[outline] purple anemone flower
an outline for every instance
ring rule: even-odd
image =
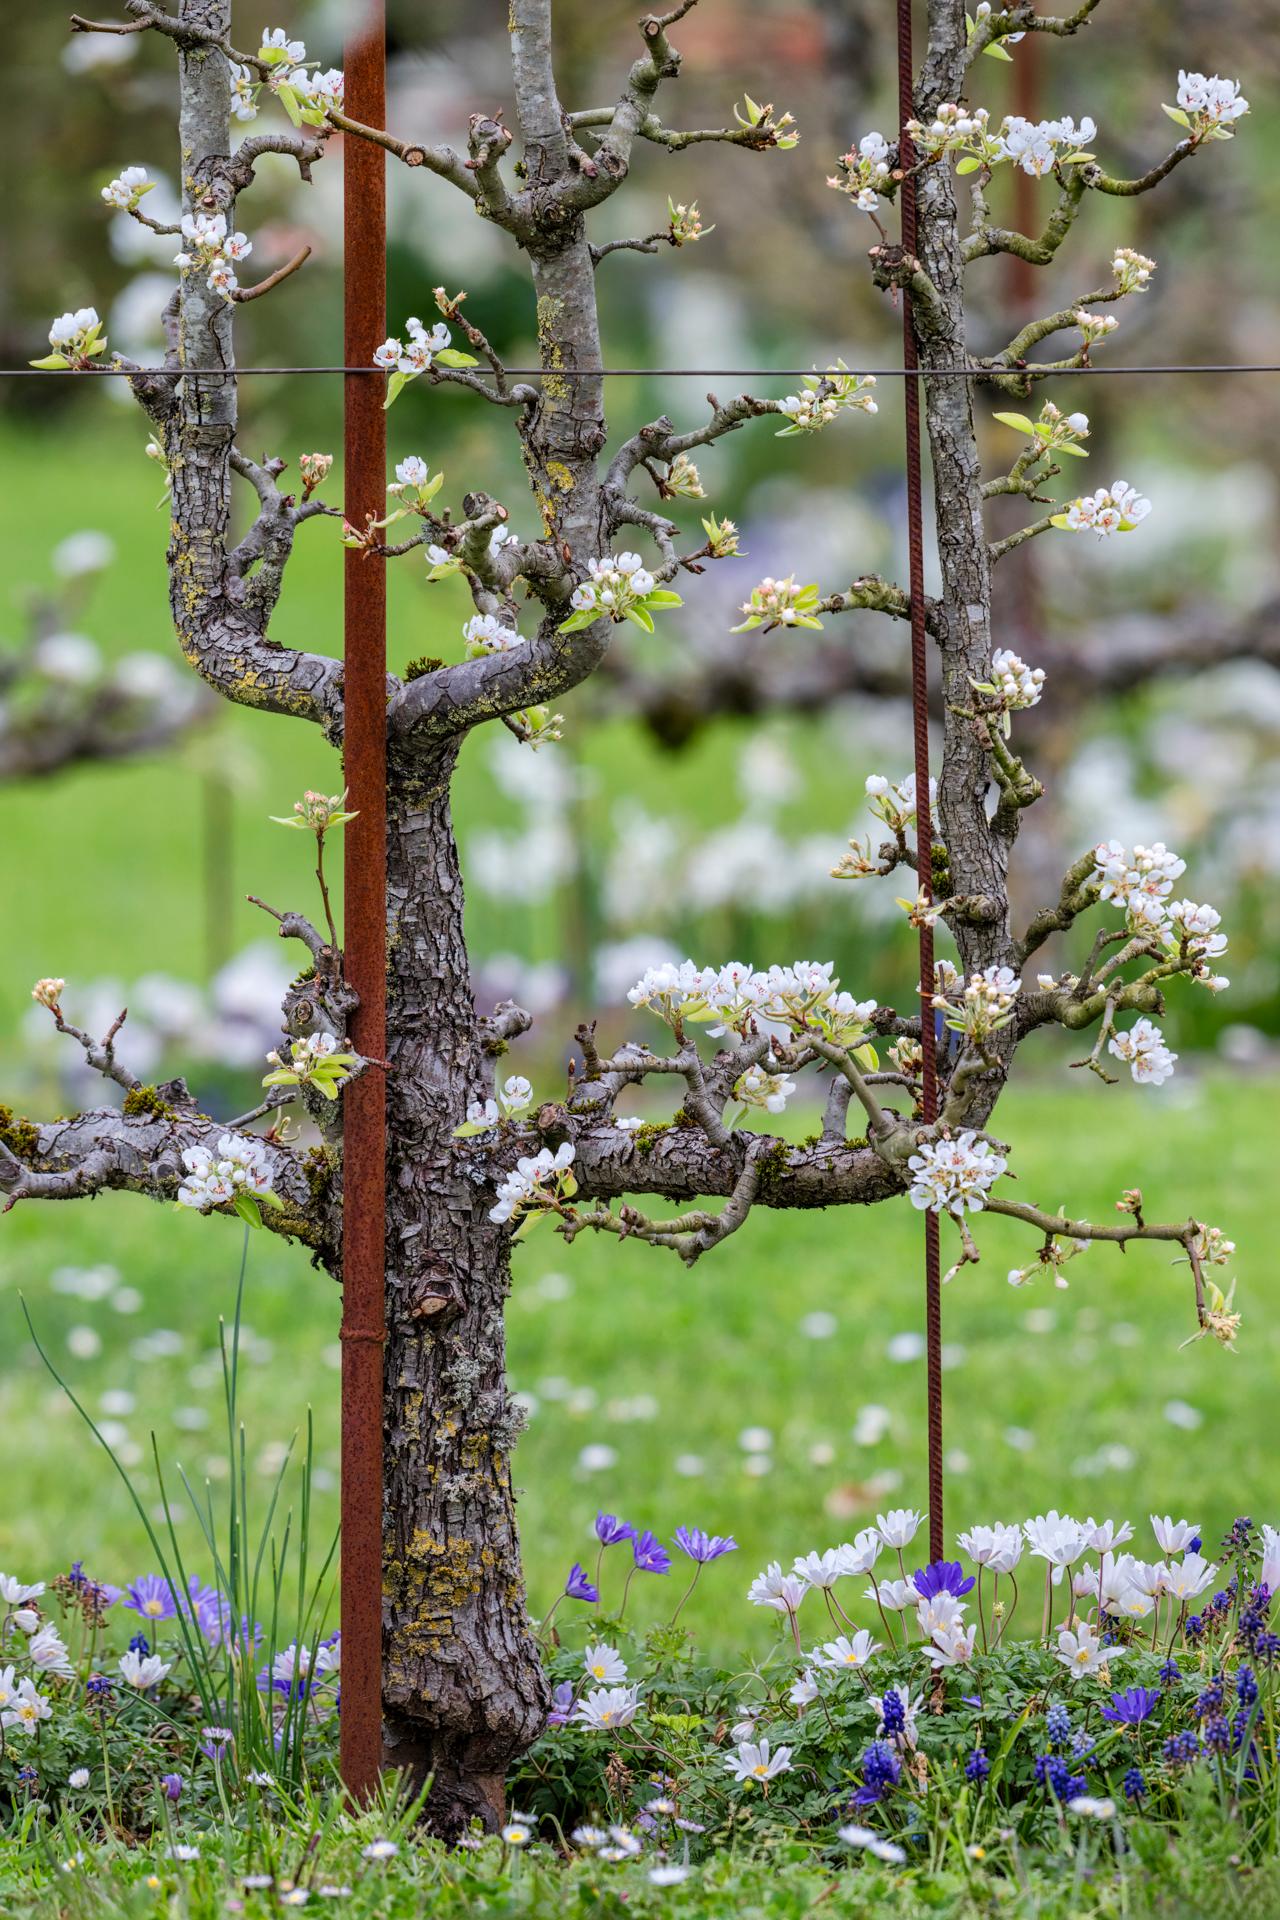
[[[568,1597],[590,1603],[599,1601],[599,1590],[588,1579],[579,1563],[574,1563],[567,1580],[564,1592]]]
[[[636,1530],[631,1524],[612,1514],[598,1512],[595,1523],[595,1532],[603,1547],[635,1538]]]
[[[184,1782],[182,1776],[176,1773],[170,1773],[163,1776],[160,1783],[166,1798],[172,1802],[177,1802],[182,1794]]]
[[[960,1562],[939,1561],[915,1572],[912,1577],[914,1587],[923,1598],[932,1599],[945,1592],[959,1598],[970,1592],[976,1583],[973,1577],[965,1578]]]
[[[124,1589],[124,1606],[152,1622],[172,1618],[177,1610],[174,1593],[169,1582],[158,1574],[145,1574]]]
[[[689,1528],[683,1525],[676,1528],[674,1536],[675,1545],[692,1560],[700,1565],[708,1563],[726,1554],[737,1550],[737,1541],[731,1536],[709,1535],[700,1528]]]
[[[641,1571],[664,1575],[669,1573],[672,1564],[670,1555],[649,1529],[633,1535],[633,1552],[635,1567]]]
[[[1114,1692],[1111,1697],[1112,1704],[1101,1709],[1102,1718],[1117,1724],[1134,1725],[1142,1723],[1154,1710],[1161,1698],[1161,1693],[1137,1685],[1122,1692]]]
[[[567,1724],[573,1706],[574,1686],[570,1680],[557,1684],[553,1691],[552,1704],[547,1723],[549,1727],[561,1727]]]

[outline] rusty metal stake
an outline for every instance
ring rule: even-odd
[[[929,752],[920,415],[921,388],[910,295],[903,290],[903,328],[905,439],[908,509],[912,697],[917,815],[917,879],[922,902],[933,900],[933,837],[929,785]],[[939,1219],[935,1209],[925,1213],[925,1281],[928,1453],[929,1547],[931,1562],[945,1558],[943,1438],[941,1361],[941,1284]],[[913,146],[905,128],[915,114],[913,89],[912,0],[897,0],[900,165],[904,173],[900,194],[901,243],[908,256],[917,253],[917,199]],[[937,1069],[934,1018],[934,943],[931,923],[919,927],[919,951],[922,1060],[922,1117],[927,1125],[936,1120],[938,1108]]]
[[[370,1068],[344,1094],[341,1502],[341,1583],[342,1679],[340,1761],[343,1784],[354,1800],[364,1803],[376,1788],[382,1757],[382,1420],[385,1325],[385,1082],[382,1068]],[[345,829],[344,904],[346,976],[360,998],[350,1034],[360,1054],[381,1062],[386,1056],[386,561],[349,548],[344,555],[344,768],[349,804],[357,816]],[[373,143],[348,136],[344,141],[344,363],[349,368],[367,368],[385,335],[385,154]],[[352,373],[344,380],[344,496],[346,517],[357,528],[385,508],[386,436],[382,381]],[[353,117],[377,129],[385,126],[385,0],[354,0],[345,54],[346,104]]]

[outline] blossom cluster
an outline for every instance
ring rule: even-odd
[[[1045,669],[1030,668],[1011,648],[999,648],[994,651],[991,664],[991,679],[987,681],[970,680],[974,690],[988,696],[1001,717],[1003,730],[1007,738],[1011,728],[1011,713],[1034,707],[1040,701],[1046,676]]]
[[[259,1199],[273,1200],[270,1168],[263,1143],[255,1138],[227,1132],[218,1139],[216,1153],[201,1144],[183,1150],[182,1161],[187,1171],[176,1193],[179,1205],[202,1212],[229,1202],[254,1224],[260,1222],[256,1204]]]
[[[908,1197],[916,1208],[950,1212],[960,1218],[966,1210],[980,1211],[995,1180],[1006,1171],[1007,1162],[990,1143],[967,1128],[953,1137],[948,1135],[922,1144],[907,1162],[913,1178]]]
[[[1147,291],[1151,275],[1156,269],[1155,261],[1129,247],[1119,247],[1114,254],[1112,261],[1112,271],[1122,294]]]
[[[1116,480],[1111,486],[1072,501],[1064,512],[1050,516],[1054,527],[1075,532],[1091,531],[1103,538],[1132,530],[1151,513],[1151,502],[1122,480]]]
[[[1130,1066],[1132,1079],[1139,1084],[1159,1086],[1172,1076],[1178,1056],[1167,1047],[1161,1029],[1147,1018],[1140,1018],[1128,1032],[1113,1033],[1108,1043],[1108,1052]]]
[[[994,965],[972,974],[963,986],[963,994],[956,1000],[961,977],[947,962],[936,970],[938,989],[932,1000],[933,1008],[943,1014],[945,1026],[980,1044],[996,1031],[1009,1024],[1022,983],[1010,968]]]
[[[230,297],[238,285],[235,267],[252,252],[252,243],[243,232],[229,231],[225,214],[194,213],[182,215],[181,226],[184,246],[174,257],[174,263],[182,269],[205,272],[207,285],[211,290]]]
[[[48,337],[52,352],[29,363],[34,367],[44,371],[70,367],[82,370],[105,351],[107,343],[97,311],[91,306],[57,315],[50,327]]]
[[[836,190],[846,193],[863,212],[874,213],[892,177],[890,144],[880,132],[872,131],[863,137],[856,147],[839,157],[840,175],[828,176],[827,185]]]
[[[478,613],[469,617],[464,624],[462,631],[468,657],[473,658],[488,654],[506,652],[522,643],[522,637],[516,627],[492,614]]]
[[[691,203],[675,203],[668,195],[668,228],[667,235],[672,245],[679,247],[696,242],[714,230],[714,225],[704,227],[696,201]]]
[[[262,1084],[267,1087],[309,1086],[330,1101],[336,1101],[340,1090],[359,1061],[358,1054],[343,1050],[336,1036],[327,1030],[292,1039],[286,1057],[277,1049],[267,1053],[267,1063],[273,1069],[264,1078]]]
[[[388,525],[412,511],[424,516],[427,508],[445,482],[443,472],[431,475],[427,462],[417,455],[411,455],[396,464],[395,480],[387,484],[386,492],[400,504],[381,525]]]
[[[307,60],[305,43],[290,36],[284,27],[265,30],[256,57],[268,67],[267,87],[281,102],[294,125],[325,126],[328,110],[342,111],[344,101],[344,74],[339,68],[311,72],[318,64]],[[232,92],[232,112],[237,121],[246,122],[257,116],[262,85],[248,65],[235,61],[229,63]]]
[[[454,1130],[454,1138],[467,1138],[492,1129],[499,1124],[500,1119],[515,1119],[524,1113],[532,1103],[533,1089],[528,1079],[520,1075],[509,1075],[503,1083],[496,1098],[490,1097],[482,1101],[473,1101],[468,1105],[465,1123]]]
[[[769,1070],[769,1062],[753,1064],[735,1083],[732,1095],[746,1107],[754,1107],[776,1115],[784,1112],[789,1099],[795,1091],[795,1083],[783,1073]]]
[[[1209,76],[1193,71],[1180,70],[1176,109],[1164,106],[1165,113],[1178,124],[1187,127],[1196,141],[1233,138],[1233,123],[1249,112],[1249,102],[1241,96],[1239,82],[1216,75]]]
[[[946,154],[957,156],[959,173],[989,170],[1009,161],[1036,178],[1064,166],[1084,163],[1094,157],[1085,150],[1098,133],[1095,121],[1086,115],[1078,125],[1070,116],[1033,122],[1020,115],[1007,115],[994,131],[986,108],[967,109],[952,103],[942,103],[929,122],[911,121],[907,126],[916,150],[934,159]]]
[[[573,1145],[566,1142],[554,1151],[545,1147],[535,1156],[522,1156],[498,1186],[496,1204],[489,1210],[489,1218],[498,1224],[520,1219],[526,1212],[531,1214],[526,1226],[535,1222],[541,1210],[555,1209],[577,1191],[577,1184],[571,1168],[576,1154]]]
[[[992,6],[992,0],[979,0],[973,15],[966,14],[966,34],[968,43],[972,43],[979,29],[983,28],[994,12],[1001,12],[1001,8]],[[1004,62],[1011,62],[1011,57],[1005,50],[1005,46],[1018,44],[1025,36],[1022,31],[1002,34],[988,42],[983,51],[988,56]]]
[[[752,590],[750,598],[739,607],[745,618],[730,631],[737,633],[764,627],[768,630],[780,625],[801,627],[820,631],[823,623],[815,616],[821,597],[816,583],[798,584],[793,574],[780,579],[768,575]]]
[[[146,168],[142,166],[132,166],[124,169],[101,190],[101,197],[108,205],[123,211],[134,211],[143,195],[152,190],[156,183],[149,179]]]
[[[1186,899],[1171,900],[1174,882],[1185,872],[1185,862],[1162,842],[1129,848],[1114,840],[1096,845],[1090,883],[1098,888],[1098,898],[1123,908],[1130,932],[1160,940],[1167,954],[1178,961],[1196,982],[1217,993],[1229,985],[1227,978],[1214,972],[1211,964],[1227,951],[1227,937],[1219,931],[1222,916],[1211,905]]]
[[[651,634],[654,630],[652,615],[655,610],[665,610],[682,604],[682,597],[672,590],[659,587],[636,553],[623,552],[588,559],[588,577],[575,588],[571,596],[573,611],[560,625],[558,632],[572,632],[593,624],[597,619],[607,618],[614,622],[629,620]]]
[[[411,315],[405,322],[404,337],[390,336],[373,351],[372,364],[391,374],[383,409],[391,406],[407,383],[436,366],[455,369],[477,365],[475,358],[453,347],[450,329],[442,320],[428,329],[420,318]]]
[[[307,790],[299,801],[295,802],[292,815],[284,817],[271,816],[271,822],[298,830],[311,831],[321,838],[330,830],[344,825],[356,816],[356,812],[346,810],[346,792],[336,795],[328,796],[316,790]]]
[[[1036,453],[1040,456],[1065,453],[1070,457],[1088,458],[1087,451],[1077,443],[1089,436],[1090,427],[1088,415],[1078,410],[1065,416],[1052,401],[1044,401],[1039,419],[1035,421],[1020,413],[1007,411],[994,413],[993,418],[1030,438]]]
[[[841,360],[824,373],[807,376],[801,394],[787,396],[778,403],[778,410],[788,417],[788,424],[774,437],[788,437],[821,429],[841,413],[855,410],[875,415],[879,408],[870,390],[877,384],[873,375],[852,374]]]
[[[874,999],[857,1002],[833,976],[834,962],[798,961],[789,966],[776,965],[759,972],[744,963],[732,962],[720,968],[700,968],[691,959],[678,964],[668,962],[648,969],[626,995],[632,1006],[646,1008],[680,1032],[685,1022],[708,1023],[713,1037],[729,1028],[745,1034],[757,1020],[775,1021],[798,1031],[815,1030],[838,1045],[854,1048],[864,1039],[876,1004]]]

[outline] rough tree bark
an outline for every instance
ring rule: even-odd
[[[504,1773],[541,1730],[548,1696],[527,1614],[510,1472],[518,1421],[506,1385],[503,1317],[512,1237],[494,1202],[519,1155],[572,1154],[576,1195],[536,1176],[519,1205],[547,1210],[569,1241],[586,1229],[646,1239],[692,1263],[742,1226],[752,1207],[861,1206],[904,1195],[912,1157],[959,1129],[985,1126],[1018,1043],[1042,1025],[1099,1029],[1095,1059],[1118,1011],[1160,1011],[1163,981],[1204,967],[1194,943],[1169,953],[1140,933],[1103,931],[1088,967],[1018,992],[1008,1022],[938,1051],[944,1119],[928,1128],[919,1120],[918,1048],[935,1043],[933,1018],[876,1007],[865,1032],[902,1046],[895,1071],[868,1071],[860,1041],[834,1039],[805,991],[793,992],[783,1040],[746,1015],[709,1059],[673,1015],[674,1053],[632,1044],[605,1060],[587,1024],[565,1098],[460,1134],[469,1108],[490,1098],[496,1059],[530,1019],[513,1005],[480,1014],[472,993],[449,793],[461,743],[474,726],[497,721],[529,739],[531,710],[577,686],[599,667],[617,628],[602,612],[562,632],[593,558],[642,540],[660,586],[715,561],[715,541],[681,554],[676,524],[630,489],[781,405],[749,394],[711,403],[707,420],[681,432],[665,417],[649,422],[601,463],[607,442],[594,278],[609,249],[591,250],[586,218],[626,178],[640,141],[674,152],[714,139],[760,155],[790,143],[770,109],[709,130],[666,127],[655,102],[681,65],[668,34],[697,0],[640,21],[641,47],[615,106],[564,112],[555,92],[549,0],[512,0],[511,36],[517,128],[475,115],[468,157],[359,126],[330,105],[327,128],[249,137],[231,154],[229,60],[269,92],[279,66],[232,47],[229,0],[182,0],[176,18],[144,0],[126,0],[132,26],[165,34],[178,48],[184,211],[233,218],[263,154],[290,156],[306,179],[332,128],[379,143],[471,201],[528,256],[542,370],[539,386],[517,384],[447,296],[440,308],[486,364],[479,372],[436,362],[428,378],[462,385],[512,417],[543,526],[538,539],[492,544],[507,510],[482,492],[464,495],[462,519],[422,507],[420,531],[390,550],[377,527],[348,530],[348,539],[405,554],[428,545],[461,563],[476,609],[506,628],[505,646],[388,683],[388,1156],[384,1555],[386,1756],[416,1781],[433,1776],[430,1817],[442,1832],[501,1818]],[[192,667],[228,699],[311,721],[342,742],[341,665],[332,658],[280,648],[268,629],[298,528],[337,513],[307,484],[300,500],[278,485],[284,462],[257,463],[236,447],[233,304],[196,265],[182,269],[164,370],[133,370],[134,391],[162,439],[173,482],[169,593],[178,641]],[[965,974],[1024,963],[1100,900],[1091,852],[1072,865],[1058,897],[1019,937],[1011,926],[1006,879],[1020,812],[1040,791],[973,699],[991,664],[990,566],[970,379],[925,380],[944,596],[926,610],[944,684],[940,801],[945,850],[933,903],[955,936]],[[36,996],[124,1100],[51,1125],[0,1114],[0,1187],[13,1203],[122,1188],[172,1200],[190,1148],[215,1153],[221,1132],[183,1085],[144,1088],[115,1056],[116,1030],[100,1042],[64,1019],[56,980]],[[921,167],[919,262],[886,244],[872,252],[875,278],[888,288],[910,281],[924,369],[963,366],[1024,386],[1043,372],[1009,357],[972,361],[965,340],[964,269],[991,253],[1023,247],[1051,259],[1089,191],[1134,192],[1095,167],[1060,185],[1059,206],[1041,243],[989,227],[979,198],[965,239],[949,165]],[[321,1139],[304,1152],[267,1133],[262,1153],[279,1206],[264,1217],[340,1280],[342,1180],[338,1110],[303,1085],[298,1094]],[[819,1138],[797,1147],[726,1123],[740,1075],[758,1067],[827,1074],[826,1120]],[[284,999],[285,1041],[342,1034],[353,1003],[334,938],[297,913],[268,909],[309,958]],[[1101,1228],[988,1193],[987,1207],[1025,1221],[1051,1250],[1057,1237],[1179,1241],[1191,1257],[1201,1329],[1208,1325],[1193,1220],[1162,1227],[1133,1212]],[[932,0],[920,109],[963,96],[967,58],[963,0]],[[616,1095],[650,1075],[674,1078],[682,1101],[670,1123],[642,1137],[614,1123]],[[903,589],[865,575],[821,604],[831,614],[867,607],[900,622],[909,609]],[[1061,21],[1010,8],[983,31],[1074,31],[1097,1]],[[257,518],[237,546],[228,544],[233,474],[257,496]],[[520,637],[517,582],[541,609],[535,636]],[[649,1193],[684,1210],[650,1219],[629,1197]],[[233,1127],[249,1127],[291,1097],[278,1092]],[[914,859],[900,831],[881,872]],[[860,1107],[865,1133],[849,1137],[849,1103]],[[518,135],[521,164],[503,165]]]

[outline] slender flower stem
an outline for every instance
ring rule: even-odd
[[[696,1563],[693,1577],[678,1604],[672,1616],[670,1624],[674,1627],[682,1610],[696,1587],[702,1571],[702,1563]]]
[[[977,1578],[977,1602],[982,1638],[983,1650],[984,1654],[989,1651],[988,1644],[987,1629],[983,1605],[982,1583],[984,1567],[979,1562]]]

